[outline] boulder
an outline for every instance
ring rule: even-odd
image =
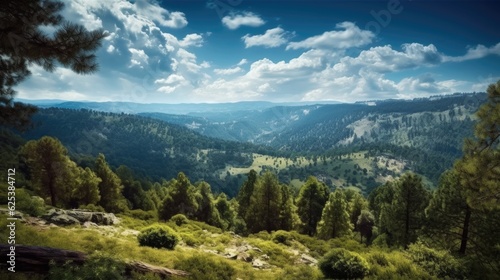
[[[67,225],[80,224],[80,221],[79,221],[73,217],[66,214],[62,214],[58,215],[55,215],[51,217],[50,218],[50,222],[60,225]]]

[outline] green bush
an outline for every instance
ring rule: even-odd
[[[271,238],[275,243],[279,243],[284,244],[289,246],[292,239],[292,237],[290,233],[286,231],[282,230],[279,230],[273,233]]]
[[[134,218],[145,221],[152,220],[156,220],[158,219],[157,214],[157,212],[153,210],[147,211],[145,211],[141,209],[136,209],[132,210],[128,210],[126,213],[126,215],[127,215]]]
[[[232,279],[235,273],[235,269],[230,265],[226,262],[222,260],[213,260],[214,257],[200,256],[193,256],[188,258],[179,260],[174,263],[175,268],[189,272],[190,274],[187,279],[199,280],[197,279],[212,280],[228,280]]]
[[[74,265],[70,262],[67,263],[61,266],[51,263],[48,279],[52,280],[69,279],[92,280],[96,279],[117,280],[125,279],[125,263],[108,256],[97,254],[91,256],[82,266]]]
[[[319,267],[322,272],[326,278],[337,279],[352,279],[363,278],[367,274],[369,270],[369,266],[365,259],[362,258],[359,254],[351,252],[347,250],[343,249],[331,249],[319,262]]]
[[[170,219],[170,221],[174,222],[177,226],[182,226],[180,225],[186,224],[190,221],[188,219],[185,215],[181,214],[179,214],[172,216]]]
[[[16,190],[16,208],[22,212],[31,215],[29,216],[34,216],[38,217],[45,214],[45,204],[44,200],[40,197],[36,196],[32,196],[24,189],[21,188]]]
[[[79,209],[83,209],[95,212],[105,212],[104,208],[101,206],[97,205],[97,206],[93,204],[90,204],[86,205],[81,205],[80,204]]]
[[[410,245],[407,251],[411,260],[418,265],[431,274],[440,278],[448,277],[452,279],[466,279],[466,272],[462,263],[461,263],[446,251],[429,248],[420,242],[418,242]]]
[[[167,226],[157,225],[153,225],[141,231],[137,238],[141,246],[147,246],[155,248],[164,248],[173,250],[179,241],[179,237],[171,228]]]

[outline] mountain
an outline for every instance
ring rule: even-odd
[[[34,118],[35,127],[21,135],[28,140],[47,135],[59,138],[81,165],[90,165],[97,153],[104,153],[112,166],[126,165],[140,176],[147,176],[154,180],[174,178],[178,172],[182,171],[195,181],[202,180],[209,182],[216,191],[223,191],[232,197],[251,169],[261,172],[267,170],[277,173],[282,182],[298,186],[310,175],[315,175],[330,186],[354,187],[368,193],[376,186],[408,170],[424,175],[429,184],[436,184],[441,173],[452,165],[454,160],[460,156],[464,137],[472,136],[474,121],[473,114],[486,97],[483,92],[403,101],[399,100],[373,101],[354,104],[325,104],[267,107],[270,103],[243,103],[227,109],[224,104],[210,105],[203,109],[201,104],[192,105],[199,110],[188,114],[169,114],[154,112],[132,114],[103,112],[85,109],[41,108]]]

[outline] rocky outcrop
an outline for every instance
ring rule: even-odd
[[[42,216],[43,219],[50,223],[61,225],[88,224],[93,223],[99,225],[113,225],[119,223],[118,219],[113,213],[95,212],[85,210],[73,209],[75,210],[52,209]]]

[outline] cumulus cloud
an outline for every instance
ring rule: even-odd
[[[248,63],[248,60],[244,58],[240,60],[237,65],[240,66]]]
[[[221,69],[214,69],[214,72],[219,75],[229,75],[238,73],[243,71],[244,70],[240,67],[233,67],[235,68]]]
[[[250,12],[244,12],[246,13],[238,14],[234,14],[228,15],[222,18],[222,21],[223,25],[232,30],[238,29],[239,27],[244,26],[257,27],[262,25],[266,23],[265,22],[262,18],[255,14]]]
[[[362,30],[352,22],[343,22],[336,25],[336,30],[325,32],[323,34],[311,37],[299,42],[292,42],[288,44],[287,49],[299,49],[304,48],[309,49],[314,48],[331,49],[329,48],[340,49],[345,49],[355,47],[359,47],[371,43],[376,34],[368,30]]]
[[[245,42],[245,47],[247,48],[255,46],[261,46],[269,48],[273,47],[277,47],[287,43],[288,39],[289,33],[280,27],[278,27],[271,29],[267,30],[264,34],[260,35],[255,35],[251,36],[247,34],[241,38]]]
[[[201,47],[203,44],[203,38],[200,34],[192,33],[194,34],[189,34],[184,37],[180,42],[179,40],[179,45],[182,47],[188,47],[192,46],[197,47]]]

